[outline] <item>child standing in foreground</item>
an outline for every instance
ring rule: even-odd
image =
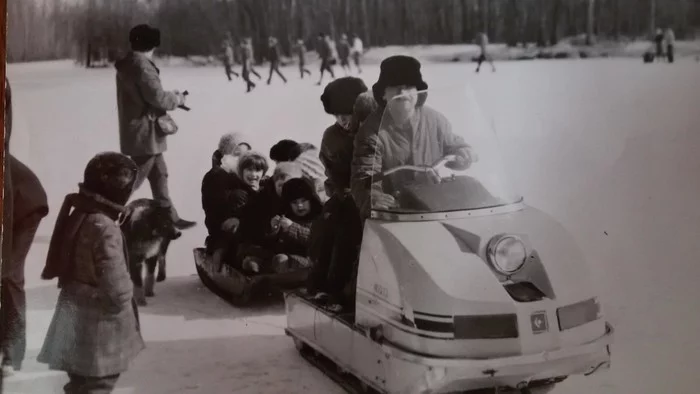
[[[46,280],[57,278],[60,291],[54,314],[37,360],[48,365],[51,370],[66,371],[70,380],[64,387],[65,393],[112,393],[120,375],[145,347],[140,331],[137,307],[133,298],[133,287],[125,252],[125,240],[117,222],[123,214],[137,176],[138,168],[132,160],[122,154],[109,152],[96,155],[87,165],[84,175],[84,182],[79,185],[79,192],[67,196],[59,213],[53,233],[42,278]]]

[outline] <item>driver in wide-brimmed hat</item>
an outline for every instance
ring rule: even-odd
[[[423,80],[419,61],[412,57],[400,55],[390,57],[384,60],[381,65],[379,80],[371,88],[380,108],[369,116],[356,136],[351,173],[351,187],[353,196],[363,216],[367,218],[370,208],[370,194],[373,206],[380,208],[389,208],[395,205],[394,197],[379,190],[373,190],[371,184],[373,175],[386,169],[408,164],[417,165],[430,165],[447,155],[454,154],[465,168],[471,164],[474,156],[470,146],[460,137],[452,132],[450,123],[443,115],[431,108],[424,106],[428,96],[427,92],[428,84]]]

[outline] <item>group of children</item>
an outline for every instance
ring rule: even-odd
[[[268,160],[260,153],[252,150],[252,144],[239,133],[230,133],[222,136],[212,159],[212,167],[202,179],[202,203],[208,235],[205,243],[207,251],[216,265],[228,264],[249,274],[272,273],[283,273],[305,268],[311,268],[317,281],[323,282],[333,253],[323,253],[323,249],[333,249],[335,243],[351,240],[325,238],[322,223],[341,201],[345,201],[349,196],[350,168],[354,135],[368,115],[377,108],[377,103],[361,79],[353,77],[344,77],[329,83],[321,98],[326,112],[336,117],[336,122],[324,132],[320,150],[312,144],[281,140],[270,149],[269,156],[276,166],[270,177]],[[343,264],[348,272],[356,256]],[[321,286],[311,284],[310,286],[321,292]],[[358,244],[349,247],[360,248]]]
[[[352,58],[359,73],[361,73],[360,58],[364,51],[362,40],[354,34],[349,41],[347,34],[342,34],[337,44],[332,40],[328,34],[319,33],[316,44],[316,50],[321,61],[320,72],[320,78],[317,84],[322,85],[324,73],[328,72],[334,80],[335,76],[333,66],[338,63],[347,75],[351,72],[350,59]],[[261,75],[254,69],[254,54],[251,36],[243,38],[239,46],[240,60],[242,67],[241,75],[232,70],[235,60],[233,39],[229,36],[223,43],[223,62],[228,80],[233,81],[231,75],[238,77],[242,76],[247,85],[247,92],[252,91],[257,85],[249,79],[251,73],[261,79]],[[267,50],[264,57],[270,64],[269,76],[266,84],[271,84],[273,75],[276,74],[287,84],[287,79],[279,69],[282,58],[280,45],[277,37],[269,36]],[[306,68],[306,55],[307,49],[303,39],[298,39],[292,50],[292,54],[296,58],[302,80],[305,75],[311,75],[311,71]]]
[[[269,169],[268,160],[261,154],[251,150],[251,146],[238,132],[222,136],[214,156],[211,170],[205,175],[202,184],[202,203],[206,218],[205,223],[209,233],[206,242],[207,249],[218,263],[234,264],[239,268],[250,273],[283,272],[290,268],[309,267],[305,252],[311,223],[321,212],[321,199],[314,187],[313,179],[318,173],[307,172],[306,177],[298,160],[302,149],[313,150],[314,146],[306,146],[290,141],[283,141],[294,153],[288,154],[294,158],[278,162],[271,177],[267,176]]]

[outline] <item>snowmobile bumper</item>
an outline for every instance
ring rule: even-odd
[[[606,322],[606,334],[594,341],[578,346],[535,354],[484,360],[464,359],[448,359],[424,357],[402,351],[390,346],[386,349],[399,371],[401,363],[419,364],[427,368],[421,382],[412,386],[405,394],[446,393],[488,387],[511,388],[525,388],[532,382],[541,382],[573,375],[584,374],[588,376],[602,369],[609,369],[611,356],[610,349],[614,330],[610,324]]]

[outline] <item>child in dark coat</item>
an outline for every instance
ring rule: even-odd
[[[336,80],[328,85],[322,97],[326,112],[336,117],[336,122],[324,132],[320,156],[328,175],[327,188],[331,192],[331,197],[324,207],[323,219],[314,224],[310,249],[310,257],[313,262],[313,270],[309,277],[308,292],[318,300],[329,303],[332,310],[340,311],[344,306],[352,306],[352,299],[344,293],[345,288],[353,276],[362,236],[362,222],[355,203],[350,193],[350,170],[353,153],[354,136],[361,125],[370,113],[377,109],[378,105],[362,81],[352,76]]]
[[[226,158],[222,160],[222,166],[213,169],[205,176],[202,186],[202,201],[206,217],[205,222],[209,231],[209,236],[206,243],[208,253],[212,253],[215,263],[227,262],[232,263],[235,256],[238,239],[237,232],[242,217],[248,204],[260,191],[264,176],[268,169],[267,160],[257,152],[247,152],[240,157],[235,170],[226,165]]]
[[[273,271],[278,272],[284,272],[295,269],[310,267],[311,263],[308,257],[308,248],[311,226],[314,220],[318,218],[322,211],[322,205],[311,184],[307,179],[291,179],[284,184],[282,192],[282,203],[285,210],[285,214],[276,216],[271,220],[272,232],[277,238],[276,255],[273,259]]]
[[[225,239],[223,224],[227,219],[235,216],[242,207],[243,202],[239,200],[240,194],[236,192],[243,187],[243,183],[237,174],[240,157],[250,149],[250,145],[244,141],[241,133],[230,133],[222,136],[217,149],[212,156],[212,167],[203,178],[201,189],[202,197],[202,206],[205,213],[205,222],[209,235],[205,242],[208,252],[213,252]]]
[[[274,245],[269,236],[271,229],[270,223],[273,217],[284,213],[284,208],[282,202],[282,193],[283,185],[291,179],[302,178],[303,174],[299,165],[293,162],[281,162],[276,166],[272,176],[265,181],[260,192],[254,201],[247,208],[241,223],[241,227],[240,231],[243,242],[253,247],[261,247],[262,249],[271,250]],[[253,253],[250,250],[243,253]],[[241,257],[248,257],[244,255]]]

